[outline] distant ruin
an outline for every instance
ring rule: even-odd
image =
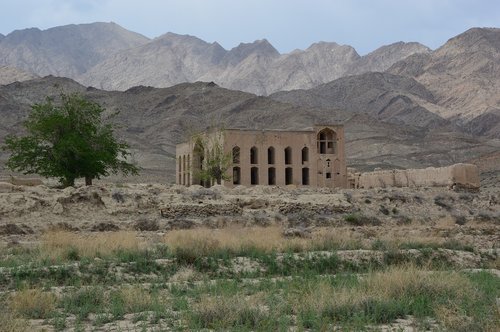
[[[393,170],[379,170],[371,172],[359,173],[351,173],[349,176],[349,188],[362,188],[364,189],[392,187],[442,187],[472,189],[479,189],[480,185],[480,180],[478,166],[471,164],[457,164],[449,166],[436,168],[432,167],[421,169]]]
[[[274,185],[281,186],[286,185],[339,188],[347,188],[347,173],[344,142],[344,129],[342,125],[315,125],[313,129],[305,130],[262,130],[228,129],[224,130],[220,143],[226,153],[230,153],[232,157],[232,163],[227,172],[228,181],[221,181],[223,185],[229,187],[240,185],[250,186],[255,185]],[[189,186],[194,184],[203,185],[212,185],[201,181],[196,175],[202,167],[206,152],[202,148],[198,147],[195,139],[191,138],[189,142],[176,145],[176,184]],[[204,133],[205,137],[210,138],[214,134]]]

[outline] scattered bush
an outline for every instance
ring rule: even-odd
[[[111,196],[116,202],[120,203],[124,203],[125,201],[125,199],[122,193],[118,191],[114,191],[116,192],[113,192]]]
[[[407,225],[411,224],[412,220],[410,217],[404,215],[401,215],[397,216],[393,216],[393,217],[396,221],[397,225]]]
[[[480,211],[477,215],[475,219],[478,221],[483,222],[493,221],[496,223],[500,223],[500,214],[497,213],[496,216],[493,212],[487,211]]]
[[[389,215],[390,212],[389,211],[384,205],[381,205],[379,209],[379,211],[385,215]]]
[[[151,219],[141,219],[143,220],[139,220],[134,224],[133,228],[138,231],[157,231],[159,230],[159,226],[158,221]]]
[[[357,226],[361,226],[372,225],[372,226],[381,225],[381,221],[377,218],[372,216],[368,216],[360,214],[349,214],[344,216],[344,220],[350,224]]]
[[[396,201],[400,201],[401,203],[405,203],[407,202],[407,198],[403,193],[399,192],[391,192],[390,195],[385,196],[384,199],[388,199],[392,202]]]
[[[453,197],[449,196],[451,195],[439,194],[441,195],[437,195],[434,199],[434,203],[439,206],[449,211],[452,209],[452,204],[454,201]]]
[[[465,225],[467,223],[467,219],[464,215],[460,214],[453,214],[452,217],[457,225]]]

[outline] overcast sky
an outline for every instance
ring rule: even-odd
[[[117,23],[124,27],[152,38],[167,32],[193,35],[209,42],[217,41],[228,50],[242,42],[251,42],[257,39],[267,38],[282,54],[297,48],[303,49],[318,41],[332,41],[353,46],[361,54],[365,54],[380,46],[398,41],[418,41],[434,49],[440,46],[450,38],[472,27],[500,27],[500,0],[494,0],[140,0],[0,0],[0,33],[5,35],[14,30],[32,27],[45,29],[59,25],[85,23],[100,21]]]

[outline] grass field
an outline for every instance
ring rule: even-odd
[[[472,272],[449,257],[477,254],[477,250],[466,243],[449,241],[442,237],[422,238],[391,234],[371,240],[358,236],[348,229],[318,228],[307,238],[288,238],[282,236],[282,228],[267,227],[177,230],[163,235],[123,231],[100,233],[46,232],[35,246],[16,246],[2,249],[0,263],[1,306],[0,331],[51,330],[115,330],[119,331],[210,330],[265,331],[294,329],[301,331],[355,330],[412,327],[417,330],[492,331],[500,329],[500,278],[489,270],[500,268],[498,256],[483,257],[481,270]]]

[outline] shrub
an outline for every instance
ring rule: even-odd
[[[390,212],[389,211],[384,205],[381,205],[379,209],[379,211],[385,215],[389,215]]]
[[[159,226],[158,221],[150,219],[141,219],[143,220],[138,220],[134,225],[134,229],[138,231],[157,231],[159,230]]]
[[[453,214],[452,217],[457,225],[465,225],[467,223],[467,219],[464,215],[458,214]]]
[[[400,215],[398,216],[393,216],[393,217],[398,225],[407,225],[411,224],[412,220],[410,217],[404,215]]]
[[[344,220],[350,224],[357,226],[374,225],[381,225],[381,221],[377,218],[372,216],[367,216],[360,214],[349,214],[344,216]]]
[[[434,203],[439,206],[442,207],[448,211],[452,209],[451,203],[455,202],[454,201],[453,197],[443,194],[439,194],[441,195],[437,195],[434,199]]]

